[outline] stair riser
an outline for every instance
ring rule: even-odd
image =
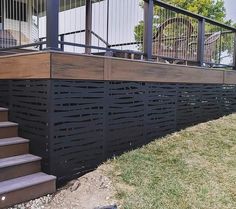
[[[38,198],[39,197],[44,196],[44,195],[53,193],[56,189],[55,184],[55,180],[51,181],[36,185],[26,188],[11,192],[10,192],[6,194],[0,195],[0,208],[2,209],[8,207],[27,201]],[[5,197],[5,201],[1,201],[2,197]]]
[[[5,138],[16,137],[18,136],[18,128],[17,126],[13,126],[11,127],[1,127],[0,130],[0,141],[1,139],[1,138]]]
[[[29,152],[29,147],[28,143],[24,143],[20,144],[16,144],[4,146],[0,147],[0,159],[3,158],[5,158],[19,155],[28,154]]]
[[[41,170],[41,162],[39,161],[35,161],[30,163],[22,164],[18,165],[0,169],[0,182],[3,181],[19,177],[23,176],[28,175],[42,171]]]
[[[8,121],[8,112],[7,111],[5,112],[0,112],[0,122],[4,122]]]

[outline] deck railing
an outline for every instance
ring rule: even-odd
[[[235,68],[235,45],[236,47],[235,39],[236,29],[227,25],[218,22],[213,20],[190,12],[156,0],[154,0],[155,5],[154,10],[159,14],[157,19],[153,19],[154,24],[157,23],[158,27],[153,27],[155,31],[153,32],[154,34],[153,55],[155,55],[159,58],[167,60],[171,62],[188,62],[192,64],[197,64],[201,66],[205,65],[211,67],[230,67]]]
[[[186,64],[213,67],[227,67],[235,69],[236,49],[236,44],[235,39],[236,29],[232,27],[176,7],[158,0],[34,0],[30,1],[24,0],[19,1],[15,0],[2,0],[0,10],[2,11],[0,15],[2,24],[0,34],[1,52],[9,49],[24,48],[35,50],[52,49],[78,53],[95,54],[147,60],[179,64]]]

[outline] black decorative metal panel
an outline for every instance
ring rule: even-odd
[[[106,149],[107,157],[110,157],[114,155],[118,155],[122,153],[126,150],[133,149],[140,146],[144,144],[145,124],[144,118],[145,112],[145,84],[140,82],[107,82],[107,94],[105,95],[107,103],[106,110],[106,131]]]
[[[184,128],[191,125],[217,118],[223,115],[222,110],[222,85],[218,85],[192,84],[178,84],[178,89],[176,109],[176,122],[177,130]]]
[[[52,103],[53,109],[53,121],[52,131],[53,135],[52,142],[52,151],[53,153],[52,158],[54,169],[54,173],[61,177],[66,176],[80,174],[90,170],[103,161],[104,126],[104,108],[105,102],[104,97],[105,87],[103,82],[64,81],[54,80],[52,85],[53,91],[53,99]]]
[[[236,85],[223,85],[222,88],[222,110],[224,114],[224,115],[229,114],[233,113],[231,112],[236,112]]]
[[[19,136],[30,139],[30,151],[39,156],[43,157],[42,164],[44,169],[43,170],[50,173],[49,162],[49,126],[48,128],[49,120],[49,111],[48,107],[49,101],[49,89],[50,81],[42,80],[12,80],[7,82],[9,83],[8,96],[5,98],[8,98],[8,107],[10,111],[9,118],[10,120],[19,124]],[[0,102],[0,106],[3,105],[4,107],[4,102]]]
[[[9,99],[10,95],[9,93],[10,87],[9,85],[10,81],[8,80],[0,80],[0,103],[1,107],[8,107],[9,105]]]
[[[222,110],[222,86],[218,85],[203,85],[201,101],[201,109],[202,121],[206,121],[217,118],[221,117],[223,115]]]
[[[31,140],[31,151],[35,154],[43,156],[43,169],[58,176],[59,181],[73,178],[93,169],[106,159],[124,152],[141,146],[157,138],[189,126],[226,115],[236,111],[236,85],[192,84],[155,83],[110,81],[89,81],[67,80],[13,80],[0,82],[0,106],[8,106],[10,110],[10,120],[20,123],[20,135]]]
[[[160,137],[172,132],[176,129],[176,109],[177,87],[179,87],[175,84],[170,84],[150,83],[146,83],[146,106],[146,124],[145,124],[147,132],[147,138],[148,142],[154,139],[155,138]]]

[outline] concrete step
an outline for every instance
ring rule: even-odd
[[[18,136],[18,125],[17,123],[9,122],[0,122],[0,141],[1,139],[1,138],[16,137]]]
[[[28,175],[42,171],[41,170],[41,158],[30,154],[24,154],[26,155],[22,155],[11,157],[0,159],[0,182],[11,179],[23,176]]]
[[[4,108],[1,108],[0,106],[0,122],[4,122],[8,121],[8,109]]]
[[[0,183],[0,209],[4,208],[27,201],[55,192],[56,190],[56,177],[39,172],[34,174],[29,175],[13,179],[1,182]]]
[[[10,138],[1,138],[0,141],[0,159],[4,158],[11,157],[19,155],[28,154],[29,152],[29,140],[19,137],[12,137]]]

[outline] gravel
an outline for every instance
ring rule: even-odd
[[[48,196],[44,196],[34,200],[32,200],[28,202],[16,205],[14,207],[8,208],[11,209],[45,209],[45,206],[51,202],[53,198],[53,195],[46,195]]]

